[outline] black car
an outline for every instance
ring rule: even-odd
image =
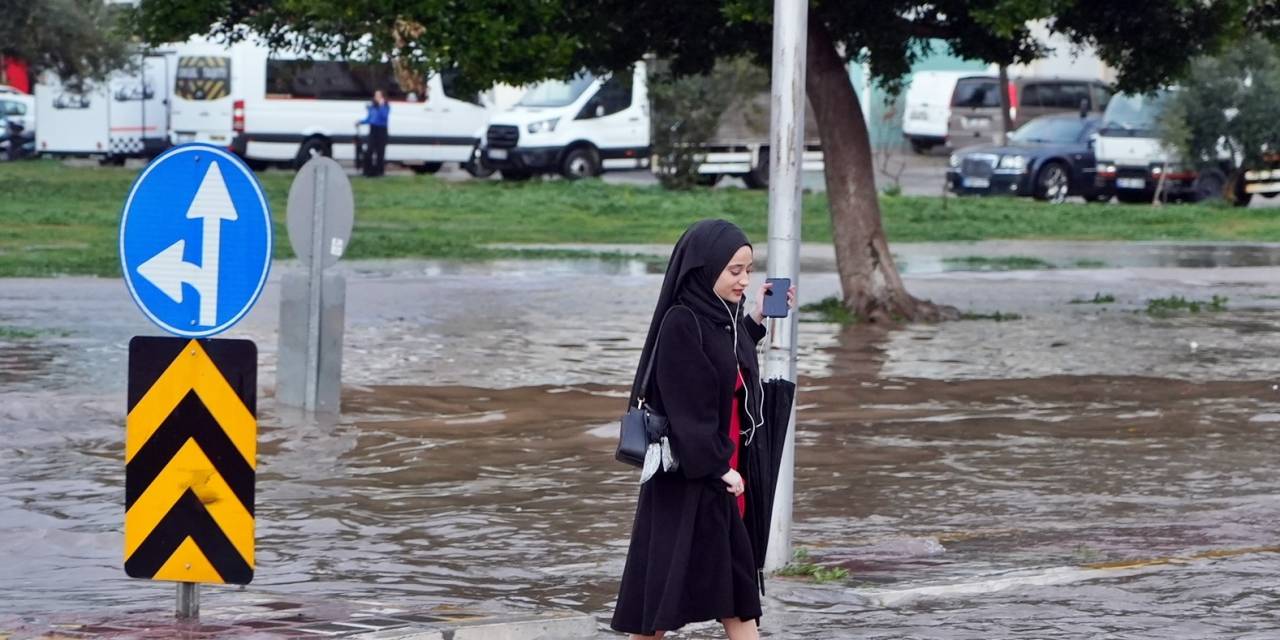
[[[1091,138],[1100,125],[1101,118],[1074,115],[1055,115],[1035,118],[1011,134],[1006,146],[986,145],[961,149],[951,156],[947,176],[949,190],[957,194],[1030,196],[1052,202],[1061,202],[1071,195],[1079,195],[1092,202],[1104,202],[1110,199],[1112,192],[1096,183],[1096,162]]]

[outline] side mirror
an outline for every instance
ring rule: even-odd
[[[1086,118],[1090,110],[1090,102],[1088,98],[1082,98],[1080,102],[1080,118]]]
[[[605,114],[605,108],[602,104],[597,104],[594,111],[595,117],[603,117]]]
[[[1099,134],[1095,131],[1096,132],[1092,132],[1088,135],[1087,144],[1090,149],[1094,149],[1096,145],[1097,139],[1099,138]]]

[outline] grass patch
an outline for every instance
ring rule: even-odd
[[[356,208],[355,228],[346,254],[349,259],[419,258],[488,259],[518,255],[522,257],[564,257],[557,252],[530,253],[486,248],[493,243],[634,243],[671,245],[691,222],[706,217],[722,217],[738,224],[757,242],[765,241],[767,226],[767,193],[737,189],[698,189],[672,193],[655,186],[607,185],[598,180],[509,183],[494,180],[447,182],[432,176],[392,176],[376,180],[352,179]],[[1225,240],[1280,241],[1280,217],[1267,210],[1188,205],[1052,206],[1027,199],[880,196],[883,223],[890,242],[941,242],[997,239],[1076,240]],[[118,276],[117,235],[120,210],[138,170],[115,167],[70,167],[55,161],[0,162],[0,276],[49,276],[67,274]],[[291,172],[271,171],[259,175],[273,210],[276,235],[275,258],[292,257],[283,222]],[[802,237],[807,242],[831,242],[831,228],[825,193],[805,195]],[[1046,268],[1036,258],[994,259],[969,266],[995,268]]]
[[[996,257],[974,256],[965,256],[963,257],[950,257],[942,259],[944,264],[976,270],[987,271],[1032,270],[1039,270],[1054,269],[1053,265],[1038,258],[1022,256],[1004,256]]]
[[[1011,313],[1004,313],[997,311],[998,312],[983,314],[985,313],[967,312],[961,313],[960,320],[985,320],[998,322],[1013,321],[1024,319],[1022,315]]]
[[[0,340],[9,341],[30,340],[47,336],[63,338],[71,336],[71,332],[61,329],[28,328],[5,325],[0,325]]]
[[[1086,544],[1080,544],[1073,550],[1072,557],[1073,561],[1077,564],[1083,565],[1094,564],[1102,561],[1106,558],[1101,551]]]
[[[1068,302],[1071,304],[1108,304],[1117,302],[1115,296],[1111,294],[1095,293],[1092,299],[1075,298]]]
[[[41,331],[10,326],[0,325],[0,340],[11,341],[35,339],[41,335]]]
[[[1211,312],[1221,312],[1227,309],[1228,298],[1224,296],[1214,295],[1209,301],[1195,300],[1189,300],[1181,296],[1172,296],[1148,300],[1146,311],[1149,315],[1160,317],[1175,315],[1182,312],[1198,313],[1202,311]]]
[[[818,302],[802,305],[799,310],[812,315],[812,319],[801,318],[801,321],[815,321],[839,324],[845,326],[857,323],[857,317],[846,308],[838,297],[828,297]]]
[[[1093,259],[1079,259],[1073,262],[1072,267],[1079,269],[1098,269],[1107,267],[1107,263],[1104,261]]]
[[[798,547],[793,553],[793,561],[774,574],[778,576],[791,577],[804,577],[819,583],[843,581],[849,577],[849,571],[842,567],[826,567],[810,562],[807,550]]]

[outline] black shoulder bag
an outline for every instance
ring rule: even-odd
[[[661,323],[655,340],[653,352],[642,376],[636,406],[630,407],[622,417],[619,441],[615,456],[618,461],[637,467],[643,467],[648,445],[659,441],[668,434],[669,428],[668,418],[655,412],[648,405],[645,400],[654,366],[657,359],[658,345],[663,327],[669,314],[677,308],[685,308],[693,315],[692,309],[678,305],[668,310]],[[702,341],[701,327],[695,314],[694,321],[699,333],[700,345]]]

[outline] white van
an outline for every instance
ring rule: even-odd
[[[490,110],[475,96],[455,93],[451,74],[436,74],[427,79],[424,96],[401,90],[390,64],[305,58],[291,52],[273,51],[256,43],[244,42],[228,47],[195,39],[177,48],[171,128],[174,144],[197,141],[226,146],[255,166],[274,164],[299,166],[316,153],[342,160],[355,160],[356,122],[364,118],[374,90],[382,89],[391,103],[386,158],[422,172],[434,172],[446,161],[473,164]]]
[[[935,146],[948,146],[948,128],[951,115],[951,104],[957,83],[962,77],[971,76],[973,72],[953,71],[922,71],[914,74],[907,92],[902,128],[904,136],[916,153],[924,153]]]
[[[606,170],[645,168],[650,164],[650,122],[645,63],[639,61],[631,72],[600,77],[584,72],[567,81],[554,80],[542,82],[530,88],[511,109],[493,115],[488,126],[484,154],[485,165],[501,171],[504,180],[521,180],[540,173],[559,173],[571,179],[597,175]]]
[[[35,87],[36,153],[54,156],[90,156],[121,164],[127,157],[152,157],[168,147],[170,74],[171,56],[160,51],[144,57],[136,66],[112,74],[106,82],[86,83],[77,91],[65,85],[53,73],[44,74]]]

